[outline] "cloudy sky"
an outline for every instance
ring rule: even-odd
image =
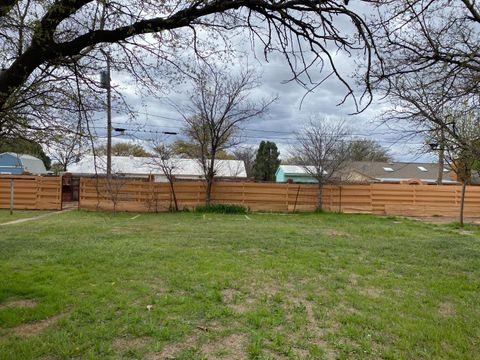
[[[338,105],[346,93],[344,85],[333,76],[306,96],[306,90],[295,82],[286,82],[292,75],[284,58],[279,55],[271,55],[267,62],[261,58],[261,49],[257,48],[255,52],[251,51],[251,44],[238,37],[234,41],[239,54],[231,70],[234,72],[247,64],[261,75],[261,84],[252,95],[252,99],[278,97],[277,101],[272,104],[267,115],[260,119],[254,119],[245,125],[241,135],[244,141],[243,146],[252,146],[257,147],[261,140],[275,141],[280,150],[282,159],[288,157],[289,148],[294,141],[294,134],[306,120],[313,116],[322,118],[326,117],[333,121],[344,118],[352,129],[352,138],[363,138],[375,140],[388,149],[396,161],[427,161],[434,160],[434,156],[423,153],[422,138],[405,137],[405,133],[398,130],[398,124],[381,124],[379,115],[389,106],[388,102],[375,97],[371,105],[359,115],[349,115],[355,112],[355,107],[351,98],[342,105]],[[114,141],[134,141],[143,143],[145,139],[152,138],[164,131],[172,131],[180,134],[170,137],[171,141],[180,137],[183,124],[181,117],[172,104],[182,105],[188,102],[188,86],[173,86],[159,98],[140,97],[129,83],[128,74],[112,73],[112,81],[129,105],[137,111],[137,118],[133,121],[121,113],[114,113],[113,118],[114,126],[127,129],[125,135],[116,136]],[[335,53],[335,64],[345,76],[351,76],[355,70],[355,59],[341,53]],[[105,136],[104,118],[100,112],[97,116],[96,131],[100,137]],[[355,79],[350,79],[349,84],[355,85]]]

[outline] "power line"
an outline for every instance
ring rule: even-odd
[[[260,129],[244,128],[240,128],[241,131],[270,133],[287,134],[291,135],[293,131],[283,131]],[[390,135],[390,133],[386,132],[373,132],[369,133],[351,133],[340,136],[347,137],[351,136],[364,137],[375,136]],[[145,127],[145,126],[157,128],[165,128],[174,129],[178,131],[182,131],[181,127],[162,125],[144,124],[146,125],[137,125],[140,127]],[[139,129],[132,129],[129,131],[148,132],[155,132],[155,130],[146,130],[138,128]],[[292,137],[286,137],[288,138],[273,136],[268,137],[283,140]],[[114,124],[122,125],[123,127],[127,123],[114,122]],[[101,129],[106,129],[105,127],[93,126],[91,127]],[[249,135],[248,137],[261,139],[263,137],[256,137]]]
[[[273,130],[258,128],[240,128],[245,131],[260,132],[271,133],[286,134],[291,134],[293,131],[287,131]],[[133,111],[134,113],[160,118],[177,122],[184,123],[184,120],[179,119],[160,115],[156,114],[150,114],[145,112]],[[383,131],[382,132],[360,133],[353,133],[349,135],[358,136],[372,136],[376,135],[378,136],[385,135],[389,135],[389,132]],[[176,128],[171,126],[166,125],[148,124],[144,124],[140,126],[159,127],[165,127]],[[125,123],[115,122],[116,124],[126,125]]]
[[[132,134],[137,133],[164,135],[167,131],[153,130],[131,129],[125,129],[125,132],[132,133]],[[279,137],[271,136],[267,138],[275,140],[281,140],[294,141],[298,139],[295,137]],[[385,140],[376,140],[377,142],[387,144],[395,144],[402,143],[402,139],[392,140]],[[240,137],[248,139],[264,139],[268,137],[247,135],[241,135]],[[424,142],[409,142],[409,144],[414,145],[424,145]],[[104,127],[100,127],[92,126],[92,128],[99,129],[107,129]],[[349,140],[343,140],[350,142],[354,141],[356,139],[351,139]],[[352,135],[344,135],[347,137]]]

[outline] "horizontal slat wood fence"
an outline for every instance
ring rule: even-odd
[[[450,185],[363,184],[359,185],[347,184],[349,185],[326,185],[323,190],[323,210],[350,213],[365,213],[412,216],[458,216],[461,192],[461,187]],[[154,183],[122,180],[108,182],[104,179],[82,178],[80,184],[79,207],[85,209],[97,209],[108,210],[144,212],[166,211],[173,203],[169,183]],[[223,204],[239,204],[248,207],[253,211],[312,211],[316,208],[318,189],[317,185],[239,182],[215,182],[213,187],[212,202]],[[190,209],[205,202],[205,182],[176,182],[174,186],[180,209]],[[469,186],[466,192],[465,217],[480,217],[480,187]]]
[[[39,176],[17,175],[0,175],[0,209],[10,209],[11,183],[13,179],[13,200],[14,209],[55,210],[61,210],[62,206],[61,193],[62,195],[62,178],[58,176],[44,177]]]

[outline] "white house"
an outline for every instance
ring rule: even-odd
[[[166,182],[167,179],[161,168],[149,157],[117,156],[112,156],[112,173],[118,175],[135,178],[153,176],[157,182]],[[67,172],[77,176],[106,175],[106,156],[85,156],[81,161],[68,167]],[[176,158],[171,160],[175,165],[173,175],[178,179],[200,179],[204,178],[202,169],[198,161],[194,159],[184,159]],[[244,162],[239,160],[216,160],[215,164],[216,177],[233,178],[241,180],[247,178]]]

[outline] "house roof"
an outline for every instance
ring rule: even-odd
[[[420,163],[398,162],[379,162],[362,161],[349,164],[347,171],[356,171],[369,177],[374,178],[382,182],[396,182],[408,179],[418,179],[423,181],[432,183],[436,182],[438,174],[438,164],[434,163]],[[447,166],[445,166],[443,183],[457,183],[452,178],[453,171]]]
[[[302,176],[309,176],[312,174],[311,173],[315,173],[315,167],[313,166],[305,166],[307,167],[296,165],[280,165],[277,171],[282,170],[285,175]],[[310,174],[306,169],[306,168],[311,172]]]
[[[165,175],[160,167],[150,158],[146,157],[112,156],[112,173],[143,176],[146,175]],[[70,165],[66,171],[76,174],[97,174],[102,175],[106,173],[106,156],[85,156],[82,160],[75,164]],[[247,177],[244,162],[239,160],[216,160],[216,176],[223,177]],[[196,159],[181,159],[172,159],[175,164],[175,168],[172,174],[178,177],[187,176],[202,177],[203,173],[202,168]]]
[[[382,182],[398,182],[409,179],[417,179],[427,183],[435,183],[438,175],[438,164],[434,163],[420,163],[398,162],[382,162],[360,161],[358,162],[353,162],[347,165],[346,169],[342,170],[343,174],[354,171],[359,173],[374,180]],[[295,165],[280,165],[278,172],[281,168],[285,175],[296,176],[310,176],[303,166]],[[447,165],[444,170],[444,174],[443,183],[458,183],[452,179],[453,172]]]
[[[31,155],[25,154],[19,154],[11,152],[5,152],[0,155],[6,155],[6,154],[18,159],[20,162],[24,172],[27,172],[33,174],[45,174],[48,173],[42,160],[38,158]]]

